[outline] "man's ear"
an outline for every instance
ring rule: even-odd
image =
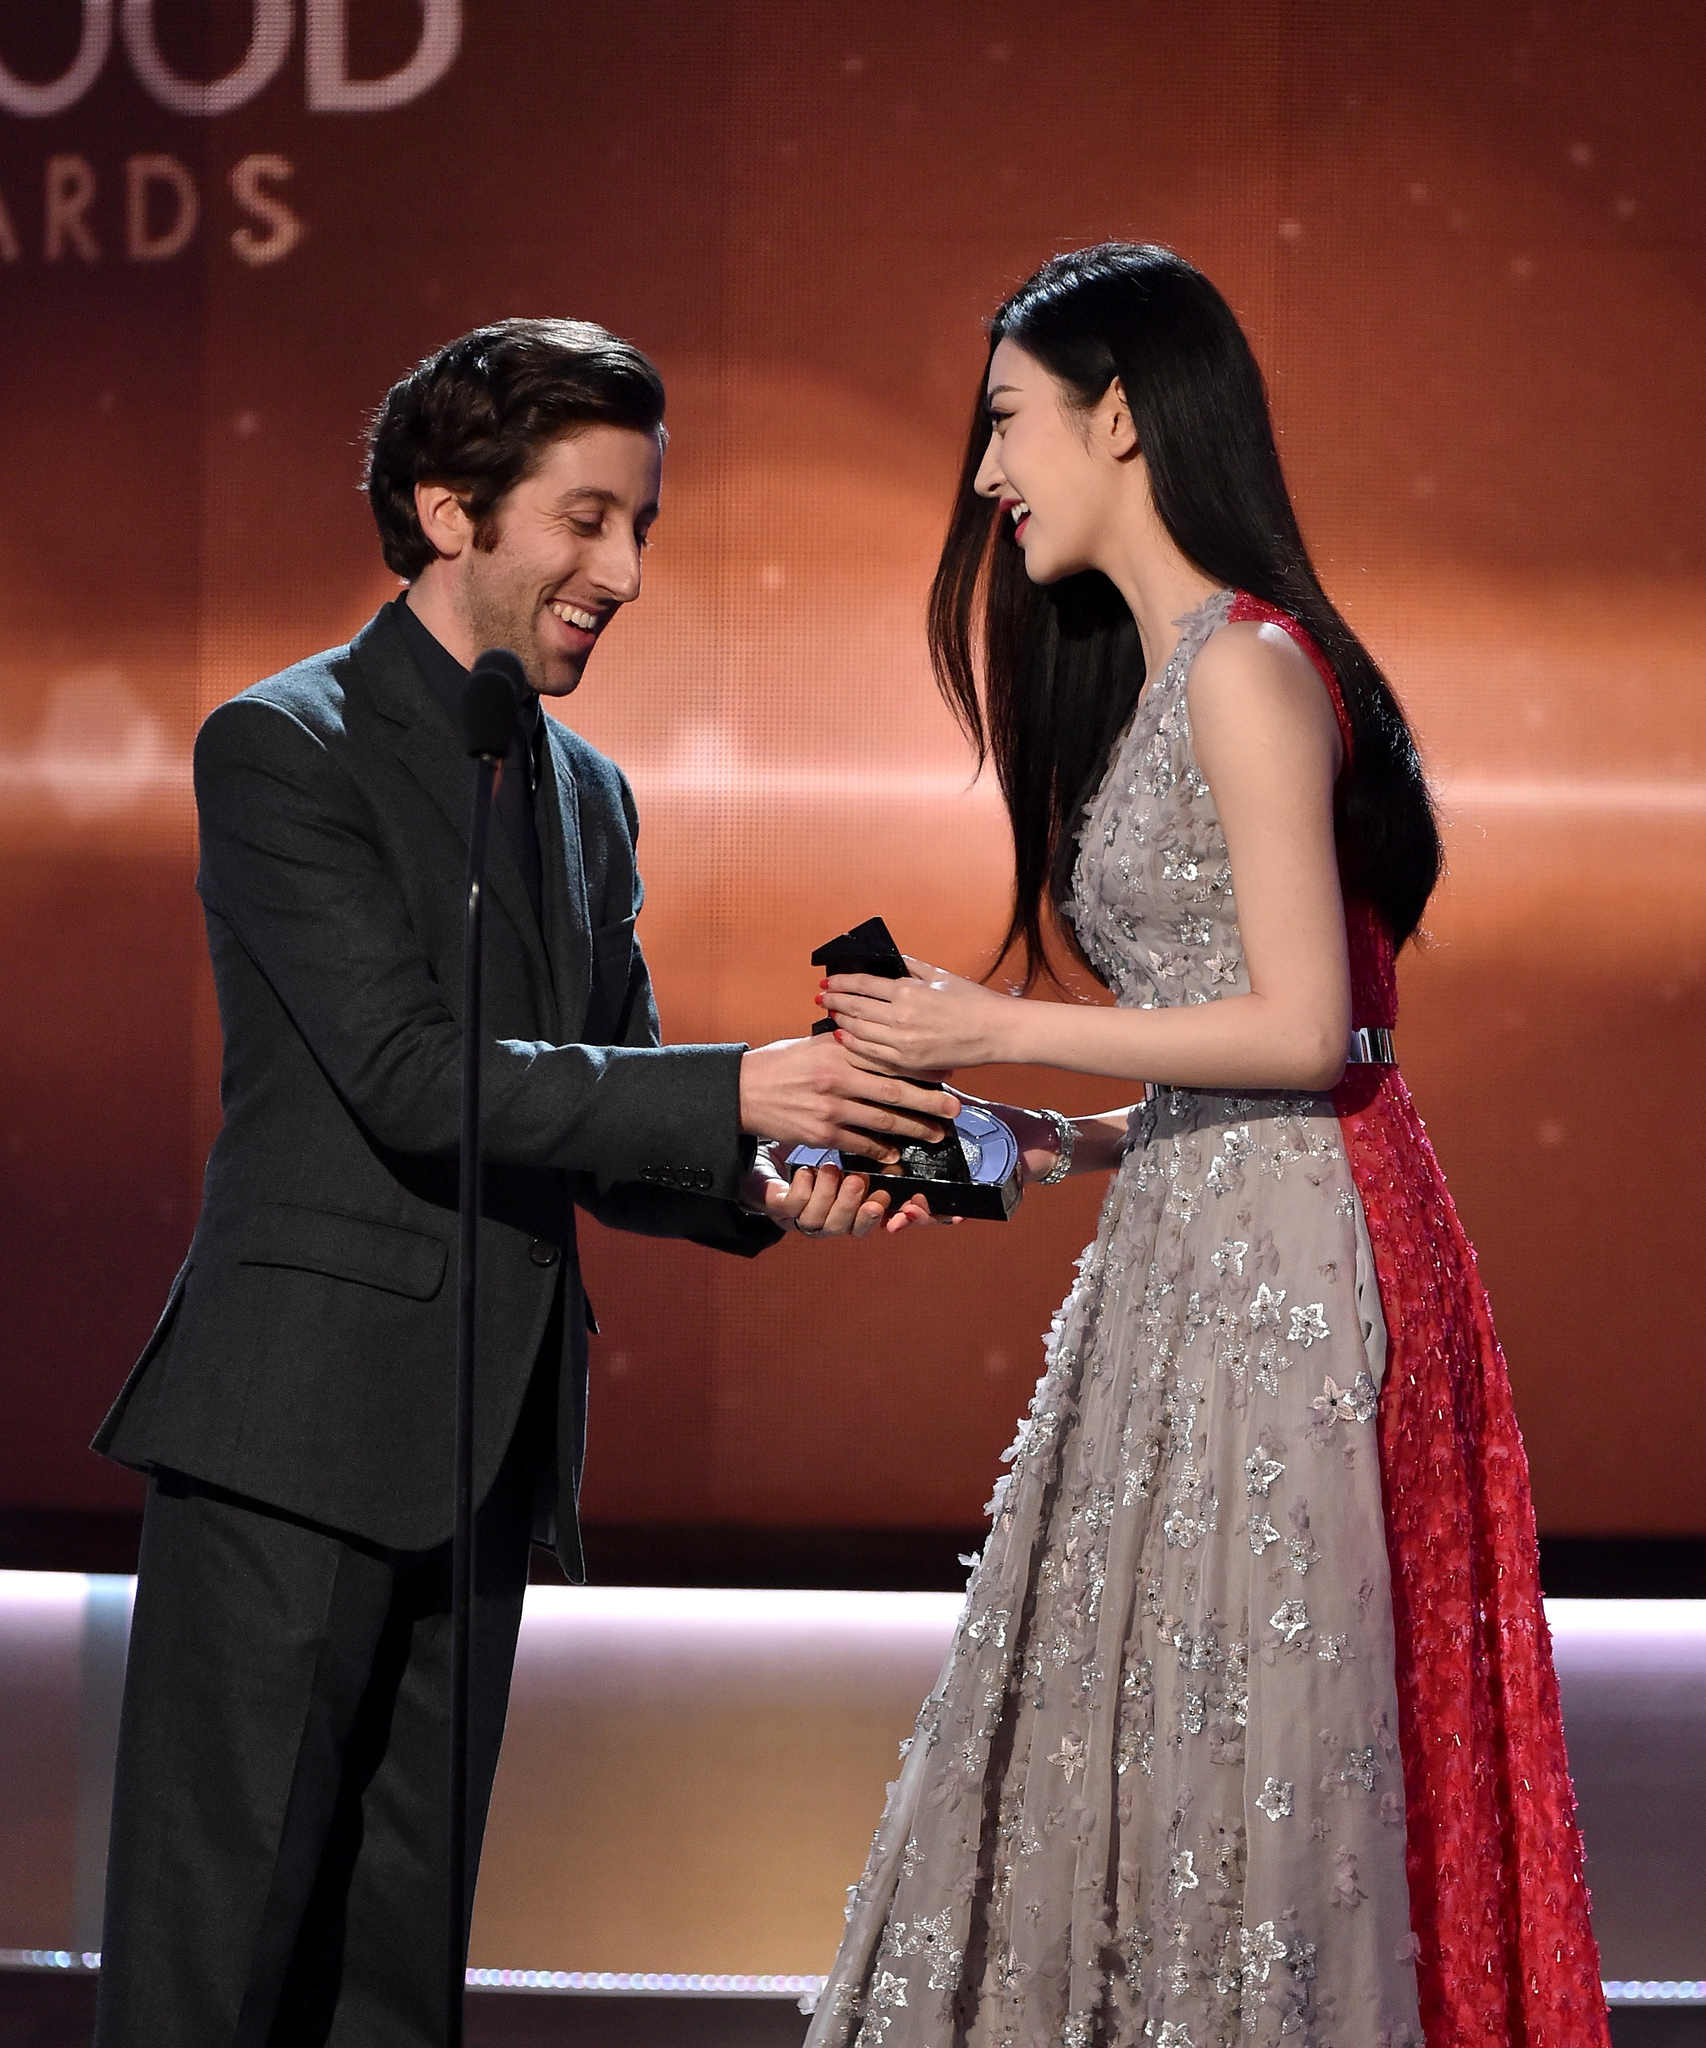
[[[473,523],[460,497],[451,486],[441,483],[417,482],[414,489],[416,512],[424,537],[440,558],[455,559],[465,552],[472,538]]]
[[[1116,376],[1097,408],[1098,437],[1114,459],[1124,462],[1141,453],[1129,403],[1121,380]]]

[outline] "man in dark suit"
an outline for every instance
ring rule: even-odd
[[[409,585],[353,641],[263,682],[211,714],[195,746],[203,901],[224,1032],[223,1109],[195,1235],[158,1327],[97,1438],[97,1448],[150,1475],[116,1786],[97,2041],[105,2048],[432,2044],[443,2039],[450,1488],[463,869],[473,773],[456,718],[469,664],[487,644],[513,648],[539,695],[568,695],[615,612],[636,596],[661,473],[663,385],[641,353],[587,323],[513,321],[453,342],[392,389],[372,431],[368,484],[387,562]],[[754,1140],[832,1146],[934,1133],[954,1098],[858,1067],[832,1039],[665,1048],[637,939],[636,809],[621,771],[532,700],[502,775],[494,827],[486,940],[485,1173],[476,1457],[477,1567],[469,1839],[476,1857],[500,1741],[531,1541],[552,1541],[571,1580],[585,1577],[575,1507],[585,1436],[587,1306],[576,1255],[575,1206],[617,1226],[751,1256],[789,1229],[861,1235],[884,1219],[856,1177],[779,1177]]]

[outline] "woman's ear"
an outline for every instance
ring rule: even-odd
[[[1130,407],[1121,381],[1116,376],[1098,405],[1095,417],[1096,438],[1114,459],[1123,462],[1141,454]]]

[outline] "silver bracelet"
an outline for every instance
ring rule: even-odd
[[[1056,1136],[1057,1158],[1052,1169],[1033,1184],[1042,1187],[1054,1185],[1064,1180],[1071,1171],[1075,1147],[1076,1134],[1075,1125],[1062,1113],[1050,1108],[1042,1108],[1036,1112],[1052,1126]]]

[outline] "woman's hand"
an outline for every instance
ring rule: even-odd
[[[997,1117],[1009,1128],[1019,1149],[1022,1182],[1027,1186],[1047,1178],[1059,1162],[1060,1135],[1050,1117],[1026,1107],[984,1100],[958,1090],[964,1101]],[[1129,1143],[1131,1108],[1071,1118],[1074,1135],[1071,1175],[1117,1171]]]
[[[1007,1062],[1017,1057],[1012,1047],[1022,1001],[907,956],[910,979],[890,979],[860,975],[835,975],[824,982],[817,1001],[834,1017],[838,1038],[855,1057],[910,1075]]]
[[[1052,1121],[1033,1110],[1006,1104],[985,1106],[1007,1126],[1019,1150],[1022,1183],[1028,1186],[1047,1177],[1058,1164],[1060,1152],[1060,1135]]]
[[[966,1220],[959,1215],[938,1216],[931,1211],[924,1195],[914,1195],[898,1210],[888,1218],[885,1227],[887,1234],[896,1235],[912,1227],[944,1226],[957,1227]]]

